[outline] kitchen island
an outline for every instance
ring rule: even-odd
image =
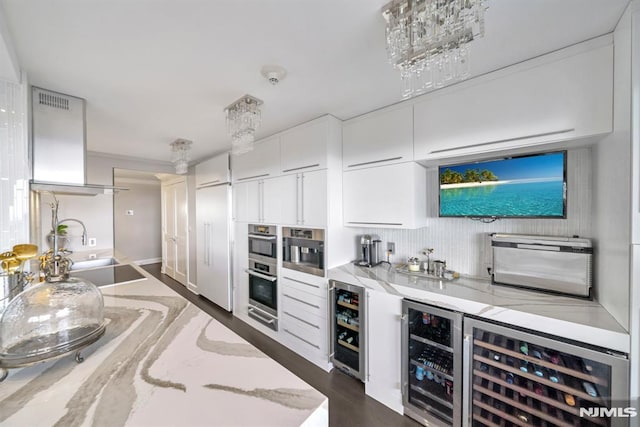
[[[20,369],[11,370],[7,379],[0,386],[0,424],[4,426],[78,426],[82,425],[127,426],[269,426],[326,426],[328,422],[328,399],[319,392],[214,319],[138,267],[146,279],[102,288],[105,303],[106,333],[100,340],[83,350],[84,362],[77,364],[72,353],[61,358]]]

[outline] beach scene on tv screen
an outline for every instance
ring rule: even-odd
[[[554,153],[450,166],[439,167],[440,187],[440,216],[449,216],[564,217],[564,152]]]

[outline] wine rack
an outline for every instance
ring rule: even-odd
[[[489,331],[474,328],[473,340],[471,396],[471,417],[473,426],[573,426],[588,427],[594,426],[611,427],[611,418],[591,418],[581,413],[580,408],[610,407],[609,399],[611,395],[611,367],[606,364],[524,340]]]
[[[460,338],[454,331],[460,329],[461,318],[459,314],[416,303],[405,301],[404,315],[406,320],[403,329],[404,345],[406,349],[404,373],[405,389],[403,395],[405,408],[409,407],[409,415],[417,419],[438,418],[433,422],[437,425],[444,423],[451,425],[459,425],[461,387],[460,370],[461,363],[459,346]]]
[[[362,288],[335,282],[335,288],[332,292],[331,302],[332,306],[332,362],[347,373],[363,379],[363,364],[364,358],[362,352],[363,331],[361,321],[363,317],[363,312],[361,301],[364,294]]]

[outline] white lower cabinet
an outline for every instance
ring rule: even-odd
[[[366,305],[367,320],[366,329],[367,333],[366,337],[367,367],[365,387],[366,394],[382,403],[397,412],[403,415],[403,409],[401,389],[401,333],[402,297],[382,292],[367,290]]]
[[[411,162],[347,171],[343,173],[343,191],[344,225],[352,227],[370,227],[415,229],[425,225],[427,216],[427,185],[426,168],[416,163]]]
[[[328,371],[330,367],[329,362],[328,352],[327,287],[326,279],[315,277],[283,268],[279,282],[280,286],[279,332],[282,343],[321,368]]]

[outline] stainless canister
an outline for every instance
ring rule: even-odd
[[[444,275],[446,268],[446,262],[444,261],[436,260],[432,262],[433,271],[433,275],[437,277],[444,277]]]
[[[24,273],[15,273],[1,272],[0,275],[0,314],[14,297],[24,290],[26,282]]]

